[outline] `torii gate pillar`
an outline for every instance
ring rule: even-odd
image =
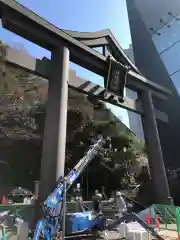
[[[156,203],[167,204],[173,204],[173,201],[171,197],[170,198],[170,193],[164,163],[163,156],[161,148],[160,140],[157,125],[155,115],[154,108],[152,100],[152,96],[150,91],[146,91],[141,93],[143,107],[144,115],[142,118],[144,131],[145,138],[147,149],[151,178],[153,182],[153,188],[156,192],[155,193],[157,201]]]
[[[41,164],[40,185],[40,200],[42,200],[50,194],[53,189],[55,183],[60,176],[64,177],[65,159],[66,137],[67,109],[68,95],[68,84],[69,62],[69,50],[65,47],[59,47],[52,51],[50,75],[49,80],[48,99],[46,111],[46,118],[44,134],[42,156]]]

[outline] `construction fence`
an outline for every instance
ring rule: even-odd
[[[165,230],[172,233],[177,236],[177,239],[180,239],[180,207],[178,207],[171,205],[166,205],[156,204],[151,206],[149,211],[150,220],[150,224],[160,231],[164,231]],[[147,219],[148,221],[148,218]]]

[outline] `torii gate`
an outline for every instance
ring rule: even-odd
[[[141,114],[148,153],[148,157],[151,174],[156,192],[157,198],[157,202],[167,204],[172,203],[169,190],[163,158],[156,121],[156,118],[168,123],[168,118],[166,114],[161,112],[154,108],[152,100],[152,95],[166,101],[171,92],[167,89],[146,79],[139,71],[122,50],[112,34],[109,30],[91,33],[84,33],[62,30],[51,24],[20,4],[13,0],[0,0],[0,15],[3,27],[51,51],[52,55],[50,60],[39,60],[13,49],[8,49],[6,58],[7,62],[20,66],[45,78],[49,79],[49,86],[47,110],[41,165],[41,183],[40,198],[42,199],[49,194],[56,179],[64,174],[66,136],[67,102],[68,96],[68,84],[82,92],[96,96],[97,98],[135,112]],[[69,59],[73,62],[105,78],[107,77],[108,70],[107,58],[110,54],[114,60],[123,64],[128,68],[126,86],[127,88],[132,89],[138,92],[139,98],[136,100],[126,98],[123,103],[118,101],[118,96],[111,93],[106,96],[104,95],[105,89],[82,79],[76,76],[71,70],[68,78],[69,68]],[[93,47],[103,47],[103,55],[93,49]]]

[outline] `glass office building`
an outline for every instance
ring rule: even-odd
[[[152,1],[146,0],[131,0],[131,3],[134,4],[141,18],[145,25],[147,30],[151,36],[154,44],[158,52],[159,53],[168,73],[179,94],[180,92],[180,34],[180,0],[150,0]]]
[[[176,15],[170,12],[168,12],[168,14],[173,17],[167,21],[163,27],[153,34],[152,38],[157,50],[161,57],[165,65],[169,75],[171,77],[172,81],[178,92],[180,95],[180,13]]]
[[[169,124],[167,124],[157,121],[161,144],[165,163],[168,168],[175,168],[180,166],[179,141],[180,143],[180,63],[180,0],[126,0],[132,41],[132,47],[135,64],[144,75],[150,80],[168,88],[172,91],[172,95],[169,100],[164,102],[158,99],[153,99],[155,107],[166,112],[169,118]]]

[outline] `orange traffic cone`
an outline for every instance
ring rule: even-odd
[[[158,230],[160,227],[159,219],[158,215],[156,215],[155,220],[155,226]]]
[[[147,225],[150,225],[150,216],[148,215],[147,214],[146,219],[145,221]]]
[[[5,196],[3,196],[2,199],[1,203],[2,205],[6,205],[7,201]]]

